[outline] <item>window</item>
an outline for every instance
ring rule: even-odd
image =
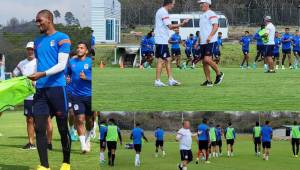
[[[115,34],[115,23],[113,19],[107,19],[106,22],[106,40],[113,41],[115,37],[113,36],[115,36],[114,32]]]
[[[200,19],[194,19],[194,25],[195,27],[199,27],[200,21]]]
[[[189,22],[187,23],[188,24],[182,27],[189,27],[193,28],[193,20],[189,20]],[[185,19],[180,19],[181,24]]]
[[[171,21],[172,24],[178,24],[178,21]]]
[[[227,26],[227,20],[224,18],[219,18],[219,24],[220,28],[226,28]]]

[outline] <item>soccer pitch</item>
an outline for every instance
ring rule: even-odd
[[[93,68],[93,109],[103,111],[197,111],[228,111],[232,110],[245,111],[295,111],[299,110],[298,103],[300,100],[299,92],[300,78],[299,80],[300,70],[278,70],[276,74],[265,74],[261,68],[257,69],[221,68],[225,75],[222,85],[210,88],[199,86],[205,79],[202,67],[199,67],[194,70],[190,69],[185,70],[173,69],[175,79],[179,80],[183,84],[178,87],[166,87],[160,88],[154,87],[155,73],[155,69],[150,69],[144,70],[128,68],[122,69],[112,67],[108,67],[104,69]],[[167,82],[166,74],[163,74],[162,81]],[[215,79],[213,71],[211,77]]]
[[[141,158],[142,163],[140,168],[134,168],[134,151],[125,149],[124,146],[118,145],[117,155],[114,169],[106,165],[100,166],[98,161],[99,157],[99,145],[96,141],[92,143],[92,152],[86,155],[81,155],[79,142],[72,142],[71,165],[73,170],[94,170],[101,169],[130,170],[135,169],[146,170],[150,170],[154,169],[159,170],[171,170],[176,169],[176,165],[180,160],[178,148],[178,143],[174,141],[175,134],[168,134],[166,138],[165,148],[167,156],[163,158],[160,155],[158,159],[154,157],[154,144],[153,133],[146,132],[146,136],[150,139],[150,143],[144,143]],[[211,159],[211,164],[200,164],[196,165],[194,160],[189,166],[190,170],[201,169],[205,170],[207,169],[250,170],[254,169],[259,170],[279,170],[283,169],[288,170],[295,170],[299,169],[299,158],[297,159],[292,157],[290,142],[288,141],[276,141],[272,143],[272,149],[269,161],[264,161],[260,158],[254,156],[254,151],[252,142],[250,136],[242,135],[238,135],[235,146],[234,157],[230,158],[224,157]],[[30,170],[35,168],[38,164],[37,150],[32,150],[28,151],[20,149],[27,141],[26,134],[26,127],[25,118],[20,111],[17,112],[6,112],[0,119],[0,131],[4,136],[0,137],[0,170]],[[53,140],[54,150],[49,152],[49,160],[51,169],[59,169],[61,163],[62,157],[60,142],[56,125],[54,128],[54,136]],[[124,144],[129,142],[129,131],[123,131]],[[194,139],[193,153],[195,159],[197,148],[196,143]],[[224,140],[223,143],[223,153],[226,154],[226,148]],[[53,120],[54,126],[56,122]],[[105,155],[107,159],[107,152]]]

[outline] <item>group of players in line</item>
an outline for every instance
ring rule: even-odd
[[[193,137],[197,137],[198,151],[196,161],[197,165],[201,160],[204,163],[210,163],[209,158],[217,158],[222,156],[222,136],[224,136],[227,146],[227,157],[233,157],[233,148],[236,137],[236,132],[230,121],[227,127],[223,129],[220,125],[215,125],[206,118],[203,118],[203,122],[198,125],[196,134],[191,132],[190,122],[186,120],[183,121],[181,129],[177,132],[176,139],[179,143],[181,162],[178,166],[178,170],[186,170],[189,163],[193,160],[192,145]],[[106,121],[101,121],[99,126],[100,134],[100,164],[105,164],[105,158],[104,154],[107,146],[108,152],[108,166],[114,166],[118,138],[120,142],[122,146],[122,138],[121,131],[114,119],[109,119],[107,124]],[[257,121],[252,131],[255,154],[258,158],[261,154],[261,146],[263,149],[263,160],[269,160],[271,146],[271,142],[273,137],[273,130],[270,124],[270,121],[266,121],[262,127]],[[126,149],[134,149],[135,153],[136,153],[134,166],[141,166],[140,154],[142,150],[143,138],[147,143],[148,140],[144,133],[144,131],[138,122],[135,127],[132,129],[130,137],[132,143],[125,146]],[[294,157],[298,157],[300,137],[300,127],[296,121],[295,121],[293,126],[290,128],[292,149]],[[153,134],[156,140],[155,145],[155,157],[158,157],[159,148],[162,152],[162,157],[166,156],[166,153],[164,149],[164,143],[165,133],[163,129],[158,126]]]

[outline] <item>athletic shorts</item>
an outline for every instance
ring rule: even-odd
[[[299,50],[295,50],[293,51],[294,55],[299,55],[300,53],[300,51]]]
[[[152,51],[142,51],[142,56],[144,57],[153,56],[154,54],[154,52]]]
[[[24,115],[28,117],[32,117],[33,115],[33,100],[24,100]]]
[[[117,148],[117,142],[115,141],[108,141],[106,142],[108,150],[112,150],[112,149],[116,150]]]
[[[282,49],[282,53],[285,54],[291,54],[291,49]]]
[[[245,55],[249,54],[249,50],[242,50],[244,55]]]
[[[211,141],[210,145],[214,147],[215,146],[217,146],[217,142],[215,141]]]
[[[292,138],[291,141],[292,145],[299,145],[300,143],[300,139],[294,138]]]
[[[87,116],[92,116],[93,114],[92,110],[91,109],[91,99],[90,95],[89,97],[76,96],[72,96],[73,106],[74,114],[77,115],[85,114]]]
[[[181,160],[182,161],[186,161],[191,162],[193,159],[193,155],[191,150],[180,150]]]
[[[142,149],[142,145],[140,144],[134,144],[134,150],[137,152],[141,152]]]
[[[213,53],[213,57],[217,59],[221,57],[221,52],[220,51],[216,51]]]
[[[180,48],[178,49],[171,49],[171,55],[173,56],[177,56],[181,55],[181,51]]]
[[[279,58],[280,54],[278,53],[272,53],[274,54],[274,58]]]
[[[205,44],[201,44],[200,46],[200,50],[201,58],[204,58],[206,56],[213,56],[213,51],[216,45],[218,45],[217,42],[212,42],[214,43]]]
[[[207,150],[209,145],[209,141],[207,140],[199,140],[198,143],[198,149],[201,150]]]
[[[155,146],[157,147],[161,146],[159,147],[163,147],[164,143],[164,141],[158,140],[156,140],[156,142]]]
[[[263,54],[267,57],[268,56],[272,56],[273,58],[274,54],[274,47],[276,46],[272,45],[266,45],[265,48],[265,54]]]
[[[160,58],[164,60],[165,60],[170,57],[170,55],[169,48],[167,44],[156,44],[155,47],[155,56],[156,58]]]
[[[192,56],[192,50],[188,49],[185,49],[185,53],[187,57],[187,58],[191,58]]]
[[[106,147],[106,141],[104,140],[100,140],[100,147],[101,149],[105,149]]]
[[[68,92],[67,95],[68,105],[68,109],[72,109],[73,108],[72,105],[73,107],[72,102],[72,97],[70,92]]]
[[[227,145],[234,145],[234,139],[227,139],[226,141]]]
[[[219,140],[215,143],[217,143],[217,146],[222,147],[222,140]]]
[[[270,149],[271,147],[271,142],[262,142],[262,147],[264,148],[266,148]]]
[[[34,96],[33,105],[33,115],[50,115],[51,117],[55,116],[65,118],[63,117],[67,117],[67,107],[68,109],[67,97],[65,89],[65,87],[48,87],[44,88],[37,88]]]
[[[264,52],[264,45],[257,45],[257,52],[262,53]]]
[[[193,49],[192,51],[194,59],[195,58],[201,57],[201,53],[200,49]]]
[[[261,138],[260,137],[256,137],[255,139],[254,137],[254,143],[255,145],[259,144],[260,146],[261,142]]]

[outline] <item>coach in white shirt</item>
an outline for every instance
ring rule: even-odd
[[[274,67],[274,63],[273,58],[274,54],[273,54],[275,43],[275,35],[276,29],[274,25],[273,25],[271,21],[271,17],[270,16],[266,16],[265,18],[264,16],[264,20],[266,27],[265,26],[266,32],[264,36],[268,37],[268,42],[266,44],[266,49],[265,54],[267,62],[269,69],[266,73],[275,73]]]
[[[182,23],[178,24],[172,24],[170,20],[168,11],[172,10],[175,4],[175,0],[164,0],[163,7],[162,7],[156,12],[155,21],[155,29],[154,31],[155,35],[154,40],[155,38],[155,55],[157,59],[156,78],[154,85],[157,87],[162,87],[166,86],[160,79],[163,65],[165,62],[169,81],[168,82],[169,86],[173,86],[180,85],[180,82],[179,82],[175,80],[174,79],[172,75],[170,54],[168,46],[169,34],[169,30],[172,30],[179,27],[183,26],[189,22],[189,19],[185,19]]]
[[[214,12],[210,9],[211,1],[212,0],[198,0],[198,3],[200,3],[200,7],[203,13],[203,14],[200,15],[200,24],[199,22],[200,30],[200,37],[197,44],[195,45],[198,46],[200,42],[200,48],[201,58],[203,62],[203,67],[206,79],[206,81],[201,85],[210,87],[214,85],[213,84],[210,77],[210,66],[216,73],[216,79],[214,83],[215,85],[219,85],[222,82],[224,75],[219,69],[217,64],[212,60],[212,54],[214,49],[217,45],[217,41],[218,37],[217,33],[219,26],[218,21],[218,17],[215,12]]]

